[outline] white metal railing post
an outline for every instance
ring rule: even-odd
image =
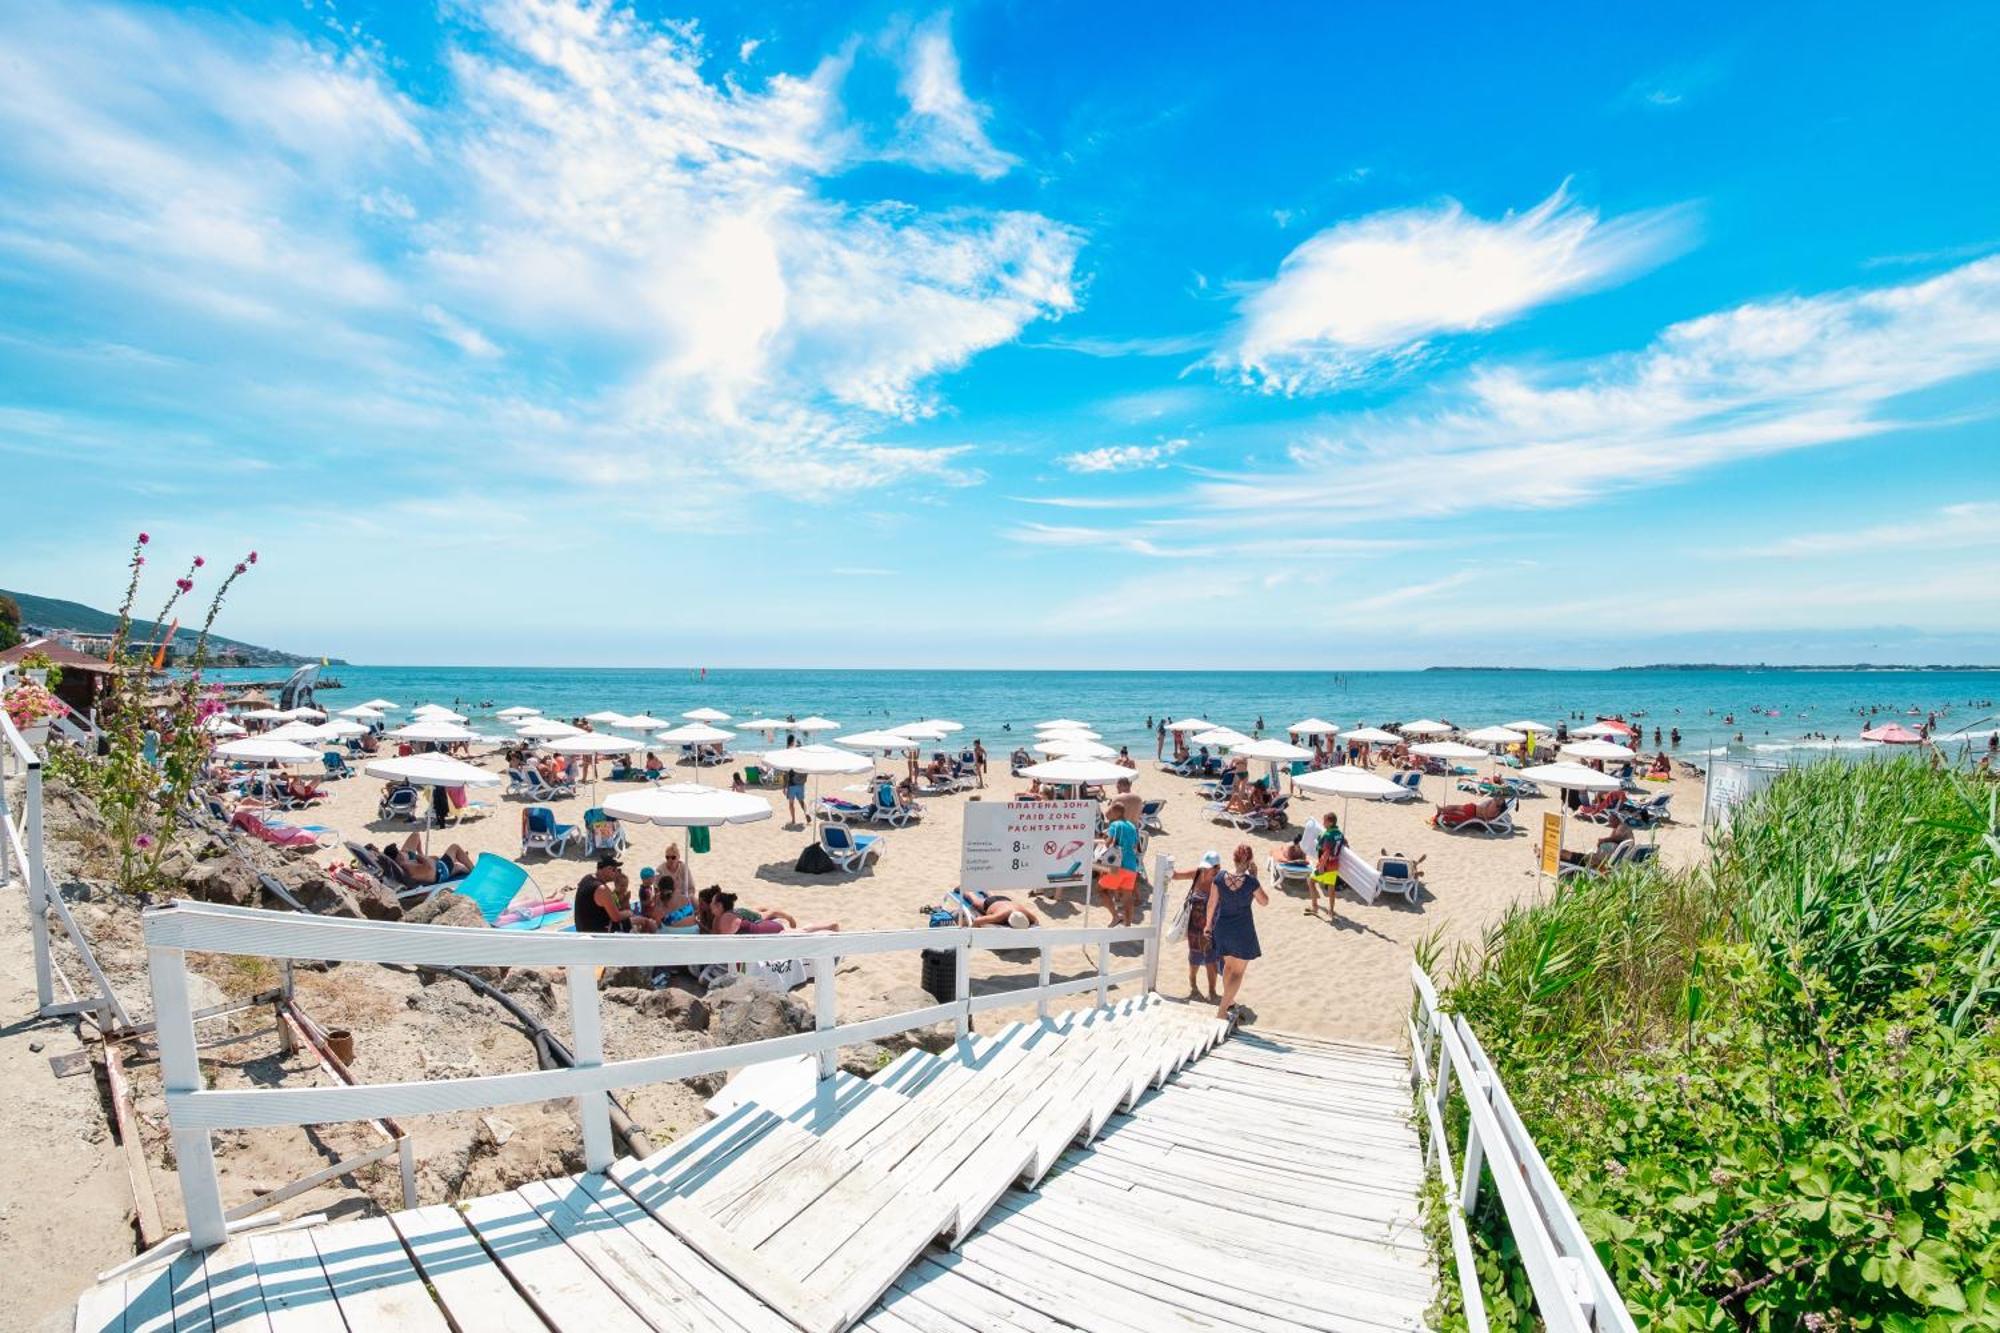
[[[964,1038],[970,1031],[969,987],[970,983],[970,927],[961,936],[955,948],[955,970],[954,1001],[957,1006],[957,1013],[955,1023],[957,1037]]]
[[[175,948],[149,947],[148,958],[163,1088],[166,1095],[177,1170],[192,1249],[207,1248],[224,1242],[227,1227],[210,1135],[206,1129],[185,1127],[183,1118],[173,1116],[174,1102],[203,1088],[192,1011],[189,1000],[184,951]]]
[[[573,1032],[574,1068],[591,1069],[603,1065],[602,1027],[595,966],[573,965],[566,968]],[[586,1091],[578,1095],[577,1102],[584,1143],[586,1170],[600,1174],[608,1170],[613,1160],[609,1099],[605,1092]]]
[[[1047,989],[1050,983],[1051,961],[1051,950],[1044,944],[1038,950],[1037,997],[1037,1015],[1039,1020],[1047,1021],[1049,1015],[1049,1000]]]
[[[836,958],[811,959],[815,999],[815,1031],[826,1032],[837,1026]],[[837,1069],[837,1049],[830,1047],[818,1054],[818,1077],[822,1080],[832,1079]]]
[[[1096,983],[1095,994],[1096,1004],[1100,1009],[1108,1005],[1109,965],[1109,946],[1108,942],[1099,946],[1095,952],[1096,958]]]
[[[1171,883],[1174,867],[1173,857],[1168,853],[1162,851],[1155,859],[1149,906],[1151,932],[1147,938],[1145,948],[1145,990],[1149,993],[1156,992],[1164,941],[1164,928],[1167,903],[1169,899],[1168,887]]]
[[[12,817],[8,791],[12,748],[7,735],[0,734],[0,823],[12,828]],[[0,885],[11,880],[12,863],[11,840],[0,832]],[[0,715],[0,729],[5,729],[11,725]],[[4,692],[4,676],[0,676],[0,692]]]
[[[1484,1159],[1484,1152],[1477,1126],[1469,1114],[1467,1123],[1462,1180],[1459,1189],[1461,1206],[1467,1217],[1473,1216],[1477,1203],[1479,1186]],[[1468,1099],[1476,1095],[1490,1105],[1492,1082],[1490,1074],[1484,1070],[1474,1069],[1468,1071],[1462,1082],[1464,1094]]]
[[[44,856],[43,801],[41,760],[37,756],[27,761],[25,777],[24,818],[27,894],[31,925],[34,966],[39,1007],[46,1009],[54,1003],[47,911],[49,889]]]

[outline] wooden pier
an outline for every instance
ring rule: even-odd
[[[711,1122],[651,1157],[474,1200],[372,1218],[232,1233],[223,1244],[137,1267],[86,1292],[76,1311],[79,1331],[427,1329],[831,1333],[853,1327],[899,1333],[987,1330],[1364,1330],[1421,1328],[1437,1284],[1418,1209],[1426,1167],[1412,1117],[1411,1065],[1402,1053],[1305,1037],[1231,1031],[1208,1012],[1147,995],[963,1039],[941,1056],[912,1051],[866,1081],[843,1074],[821,1080],[810,1056],[786,1073],[754,1069]]]

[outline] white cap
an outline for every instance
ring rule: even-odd
[[[1218,851],[1208,850],[1201,857],[1201,864],[1208,867],[1218,867],[1221,859]]]
[[[1007,920],[1008,927],[1022,929],[1029,927],[1031,923],[1026,912],[1017,909],[1009,913]]]

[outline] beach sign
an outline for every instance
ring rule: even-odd
[[[1540,868],[1543,873],[1553,875],[1559,873],[1562,836],[1562,816],[1553,812],[1544,812],[1542,823],[1540,853],[1541,859]]]
[[[1020,802],[971,802],[964,807],[960,887],[985,892],[1012,889],[1051,889],[1084,885],[1093,853],[1097,814],[1095,800]]]

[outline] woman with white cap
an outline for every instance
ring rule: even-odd
[[[1209,903],[1213,881],[1220,864],[1220,854],[1214,850],[1206,851],[1197,866],[1189,870],[1175,872],[1173,879],[1187,879],[1191,881],[1188,898],[1186,935],[1188,950],[1190,998],[1203,998],[1212,1003],[1218,1001],[1217,974],[1221,959],[1214,949],[1209,928]],[[1199,975],[1205,968],[1208,986],[1205,998],[1199,984]]]

